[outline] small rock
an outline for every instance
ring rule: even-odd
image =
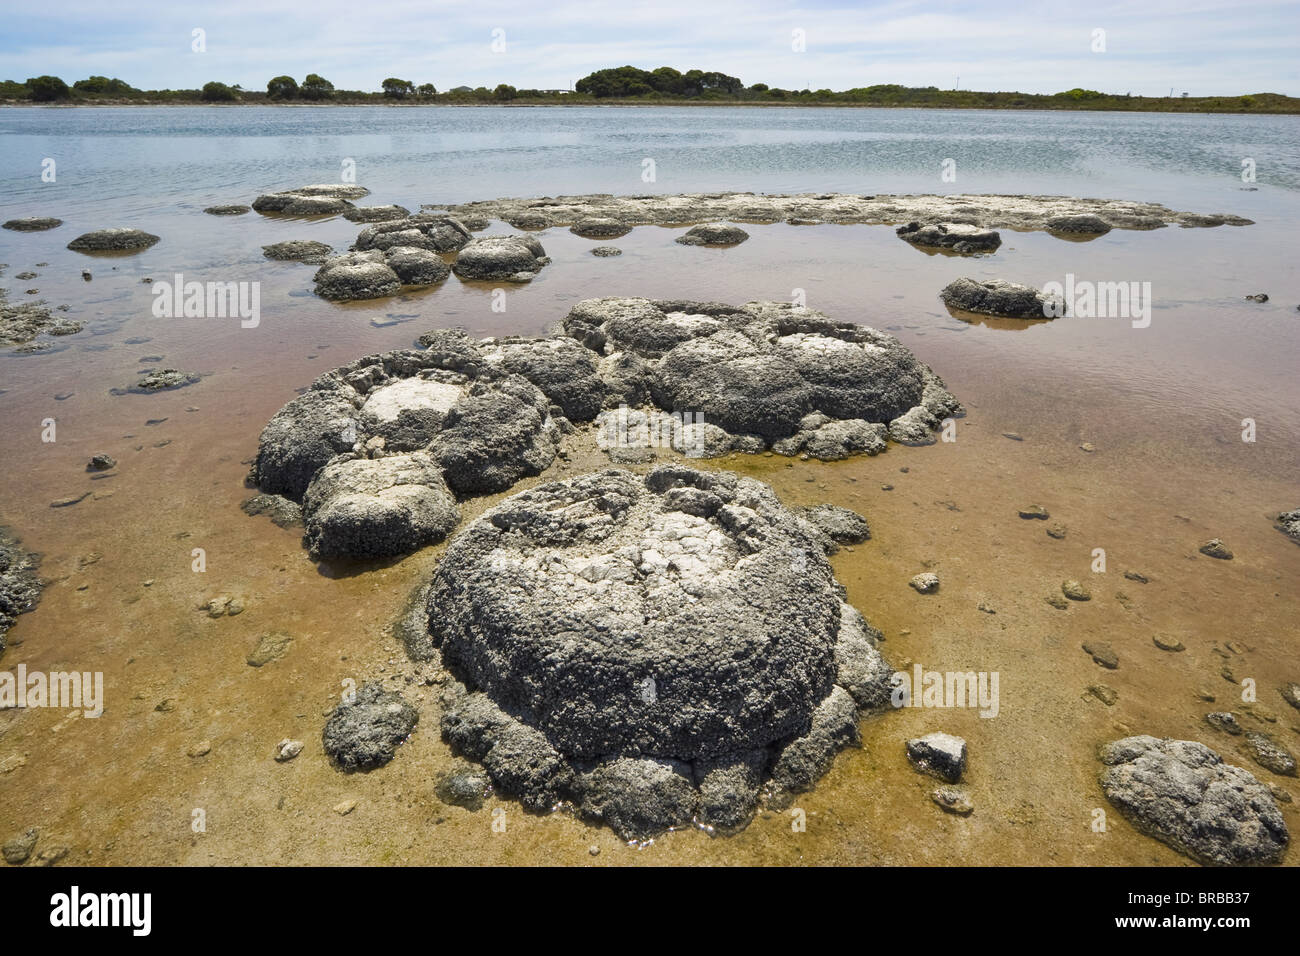
[[[274,758],[278,762],[286,762],[292,760],[300,754],[304,746],[302,741],[286,738],[277,743]]]
[[[1216,538],[1211,540],[1199,548],[1200,553],[1217,559],[1226,560],[1231,560],[1234,556],[1232,552],[1221,540]]]
[[[591,254],[597,257],[614,257],[622,255],[622,249],[612,246],[599,246],[591,249]]]
[[[1249,301],[1254,301],[1260,303],[1265,303],[1270,300],[1268,294],[1262,293],[1252,295],[1248,295],[1244,298]]]
[[[30,827],[20,834],[5,842],[0,850],[6,862],[12,865],[20,865],[28,860],[36,845],[39,835],[39,830],[34,827]]]
[[[1059,610],[1064,610],[1068,608],[1069,603],[1062,595],[1055,593],[1051,593],[1045,599],[1046,603]]]
[[[489,791],[489,781],[486,775],[473,769],[461,769],[441,776],[436,786],[435,794],[443,803],[462,807],[472,812],[478,811],[483,806]]]
[[[600,855],[600,847],[596,845],[590,845],[588,849],[589,855],[594,857]]]
[[[1048,536],[1054,539],[1060,540],[1066,538],[1067,530],[1064,525],[1057,523],[1049,527],[1046,532]]]
[[[341,816],[345,816],[351,813],[357,805],[357,800],[353,799],[348,799],[339,803],[333,807],[333,811]]]
[[[1036,504],[1019,510],[1018,514],[1023,519],[1032,519],[1045,520],[1050,517],[1049,512],[1041,506]]]
[[[1117,691],[1107,685],[1098,683],[1089,686],[1088,691],[1091,695],[1107,706],[1113,706],[1118,699],[1118,695]]]
[[[1014,441],[1021,442],[1025,440],[1019,433],[1013,432],[1002,432],[1003,437],[1007,438]]]
[[[1294,708],[1300,709],[1300,683],[1293,682],[1289,682],[1280,689],[1280,693],[1284,700]]]
[[[70,851],[67,846],[56,846],[44,850],[39,853],[36,858],[35,865],[39,867],[53,866],[67,856]]]
[[[1149,578],[1145,575],[1139,572],[1130,570],[1123,571],[1123,576],[1129,580],[1144,584],[1149,583]]]
[[[1085,442],[1079,445],[1079,449],[1087,453],[1092,453],[1096,451],[1095,446],[1089,442]]]
[[[924,572],[915,576],[909,581],[909,585],[919,593],[924,594],[932,593],[938,590],[939,586],[939,579],[937,575],[931,572]]]
[[[1230,712],[1213,712],[1205,715],[1205,722],[1216,730],[1235,736],[1243,735],[1244,730],[1239,723],[1235,714]]]
[[[969,816],[973,811],[974,807],[968,795],[965,791],[952,787],[942,787],[931,792],[930,796],[932,800],[946,812],[962,816]]]
[[[1109,644],[1104,642],[1091,641],[1083,643],[1082,647],[1092,658],[1094,662],[1108,669],[1117,669],[1119,662],[1117,654]]]
[[[1172,652],[1182,652],[1185,648],[1182,642],[1177,639],[1160,635],[1156,635],[1153,639],[1155,646],[1162,650]]]
[[[949,734],[937,732],[906,741],[906,750],[909,760],[918,771],[937,777],[951,783],[959,782],[967,766],[967,749],[965,739]]]
[[[1091,597],[1090,593],[1087,588],[1078,581],[1073,579],[1063,581],[1061,586],[1062,592],[1068,599],[1076,601],[1089,601]]]
[[[1259,765],[1277,774],[1287,776],[1296,776],[1297,767],[1295,757],[1284,747],[1265,734],[1257,733],[1248,733],[1246,737],[1248,748],[1251,756]]]
[[[102,471],[109,470],[115,467],[117,463],[115,459],[106,454],[95,454],[87,465],[87,471]]]
[[[259,667],[280,659],[287,652],[293,641],[291,636],[282,632],[276,632],[263,635],[254,649],[246,659],[249,666]]]
[[[191,746],[187,751],[187,755],[192,758],[197,758],[207,755],[211,750],[211,741],[205,739]]]

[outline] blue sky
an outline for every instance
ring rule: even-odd
[[[51,3],[9,4],[0,41],[0,78],[19,79],[50,72],[70,81],[92,74],[118,76],[141,88],[194,87],[212,79],[259,89],[274,75],[319,72],[340,88],[374,90],[387,75],[434,84],[442,91],[456,85],[564,88],[593,69],[624,64],[715,70],[775,86],[842,89],[881,83],[962,88],[1052,93],[1075,87],[1149,95],[1272,92],[1300,95],[1300,3],[1229,0],[1054,2],[812,2],[798,5],[767,0],[659,0],[653,3],[574,0],[487,0],[471,3],[390,0],[375,2],[240,0],[202,4],[178,0],[57,0]],[[195,28],[205,31],[206,52],[191,50]],[[495,30],[503,31],[504,51],[491,49]],[[794,50],[795,30],[803,31],[805,51]],[[1096,30],[1104,30],[1104,51],[1094,51]]]

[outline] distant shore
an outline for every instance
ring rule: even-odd
[[[1161,98],[1133,98],[1133,105],[1086,104],[1056,105],[1040,102],[1020,105],[994,102],[961,104],[891,103],[853,103],[840,101],[798,100],[662,100],[595,98],[573,96],[553,99],[493,101],[428,99],[402,101],[371,99],[289,102],[271,100],[264,97],[233,102],[210,102],[200,99],[100,99],[68,102],[38,103],[22,100],[0,100],[0,108],[19,108],[215,107],[222,108],[266,107],[281,108],[346,107],[407,108],[447,107],[567,108],[590,107],[649,108],[678,107],[701,108],[811,108],[953,111],[1070,112],[1168,113],[1258,115],[1300,115],[1300,98],[1277,97],[1288,102],[1248,107],[1202,104],[1194,100],[1171,99],[1166,106]]]

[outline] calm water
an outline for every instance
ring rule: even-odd
[[[1276,117],[776,109],[125,108],[0,110],[0,217],[58,215],[64,227],[27,236],[0,231],[1,279],[15,300],[31,289],[87,327],[48,354],[0,354],[0,518],[45,556],[43,604],[14,627],[3,667],[102,669],[110,705],[102,719],[69,723],[57,712],[0,712],[0,836],[35,824],[96,862],[589,862],[588,844],[607,847],[599,862],[1182,863],[1173,852],[1123,830],[1089,843],[1085,808],[1097,806],[1095,747],[1118,730],[1203,739],[1197,687],[1226,688],[1211,641],[1239,639],[1272,707],[1279,679],[1293,679],[1300,551],[1272,528],[1268,515],[1300,505],[1300,312],[1294,236],[1300,209],[1300,118]],[[391,674],[401,653],[384,629],[441,549],[342,577],[309,562],[295,534],[239,512],[247,464],[264,421],[321,371],[371,352],[408,346],[426,328],[461,325],[478,334],[540,333],[586,296],[629,295],[720,300],[788,299],[796,288],[831,316],[889,329],[935,369],[969,408],[958,442],[828,465],[759,458],[718,463],[758,474],[794,505],[828,500],[868,514],[874,541],[834,559],[851,600],[886,632],[892,659],[1002,672],[1005,715],[994,722],[948,714],[941,729],[919,710],[864,723],[865,750],[847,754],[809,796],[809,840],[795,844],[783,819],[760,820],[734,841],[673,833],[645,856],[625,856],[610,835],[568,819],[512,816],[510,840],[487,837],[487,816],[439,805],[430,780],[451,762],[429,707],[415,736],[383,772],[344,777],[319,752],[320,721],[342,678]],[[554,262],[493,311],[490,284],[459,282],[375,303],[331,304],[312,295],[312,266],[265,261],[262,244],[301,237],[345,248],[361,227],[346,221],[206,216],[201,208],[307,183],[336,181],[347,158],[376,203],[420,204],[580,192],[799,191],[1057,193],[1160,201],[1176,209],[1247,215],[1253,227],[1111,233],[1086,244],[1012,232],[992,257],[926,256],[882,226],[753,226],[747,243],[724,251],[677,246],[674,229],[639,228],[617,242],[624,256],[601,260],[564,228],[538,234]],[[1150,328],[1135,331],[1126,320],[963,321],[944,310],[937,293],[956,276],[999,277],[1040,286],[1072,273],[1081,279],[1151,281],[1155,307]],[[971,741],[973,818],[939,818],[902,756],[902,738],[938,728]],[[260,281],[263,322],[153,318],[148,284],[178,271],[193,279]],[[1093,546],[1150,575],[1150,586],[1092,578],[1095,600],[1061,613],[1042,600],[1065,577],[1088,578]],[[75,234],[111,225],[147,228],[163,241],[132,257],[85,257],[64,248]],[[1125,664],[1105,677],[1121,694],[1113,709],[1082,698],[1097,669],[1077,647],[1090,637],[1113,643]],[[147,366],[160,364],[204,373],[200,384],[167,394],[110,396]],[[269,630],[298,638],[286,659],[254,672],[243,656]],[[247,612],[215,623],[193,609],[218,593],[245,596]],[[1063,542],[1014,514],[1033,500],[1070,528]],[[944,577],[941,594],[919,599],[905,581],[932,566]],[[1197,559],[1196,545],[1220,535],[1238,552],[1233,563]],[[298,761],[277,766],[269,753],[286,734],[310,742]],[[188,826],[194,805],[227,822],[196,841]],[[1180,634],[1189,651],[1171,657],[1151,645],[1153,631]],[[104,451],[121,463],[107,478],[86,476],[86,458]],[[1240,441],[1242,418],[1258,420],[1259,441]],[[58,419],[58,442],[38,441],[46,417]],[[1239,179],[1245,157],[1256,160],[1255,190]],[[191,572],[194,546],[208,551],[208,572]],[[39,181],[43,158],[57,160],[57,182]],[[213,743],[203,761],[183,756],[201,738]],[[68,509],[49,502],[86,491],[94,496]],[[329,809],[347,797],[361,802],[345,819]],[[940,163],[957,160],[957,182],[941,182]],[[641,180],[643,158],[655,159],[656,182]]]

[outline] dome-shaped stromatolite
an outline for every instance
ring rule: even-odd
[[[747,240],[750,236],[745,230],[733,225],[718,223],[697,225],[675,240],[678,244],[704,246],[719,246],[736,245]]]
[[[542,267],[551,261],[538,241],[529,235],[477,237],[463,247],[452,267],[457,276],[463,279],[525,282],[535,278]]]
[[[357,199],[369,194],[368,188],[352,184],[315,184],[287,191],[261,195],[254,200],[252,208],[258,212],[294,216],[305,216],[337,214],[355,208],[349,200]]]
[[[85,233],[68,243],[67,248],[74,251],[91,252],[133,251],[150,247],[160,241],[160,237],[135,228],[111,228]]]
[[[581,237],[593,239],[608,239],[619,238],[626,235],[632,231],[632,226],[615,219],[600,217],[594,217],[581,220],[569,228],[571,232]]]
[[[385,250],[397,246],[413,247],[435,252],[457,252],[472,240],[472,235],[468,227],[456,219],[443,215],[422,212],[417,214],[375,224],[360,231],[352,247],[354,251]]]
[[[728,472],[708,473],[672,464],[641,477],[616,469],[529,489],[489,510],[452,541],[427,594],[429,646],[439,646],[444,662],[465,684],[450,687],[443,724],[445,736],[469,757],[483,761],[497,787],[539,810],[567,798],[632,840],[691,821],[730,828],[747,823],[766,779],[782,794],[805,790],[826,770],[838,748],[857,741],[857,709],[882,707],[888,700],[890,670],[874,647],[877,635],[848,604],[825,558],[822,536],[781,504],[767,485]]]
[[[981,280],[963,276],[953,281],[941,291],[940,297],[947,306],[971,313],[1013,318],[1034,319],[1054,318],[1065,313],[1065,304],[1060,296],[1045,294],[1032,287],[999,279]]]

